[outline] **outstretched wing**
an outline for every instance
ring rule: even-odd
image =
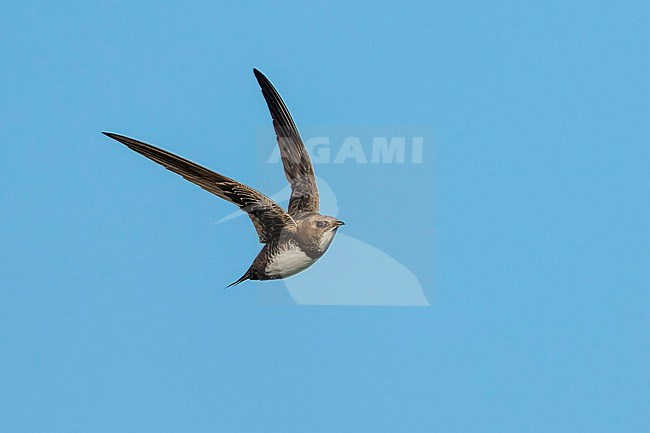
[[[279,94],[267,78],[258,70],[254,68],[254,74],[261,88],[272,117],[286,177],[292,188],[292,192],[288,208],[289,215],[294,215],[300,212],[319,212],[319,197],[312,164],[308,153],[290,114]]]
[[[187,180],[216,195],[237,205],[242,210],[248,214],[252,221],[258,234],[260,242],[265,243],[278,238],[283,228],[289,226],[295,226],[294,219],[277,204],[261,193],[247,186],[232,179],[212,171],[171,153],[140,141],[116,134],[103,132],[107,136],[120,142],[136,152],[163,166],[167,169],[180,175]]]

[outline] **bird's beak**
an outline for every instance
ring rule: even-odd
[[[345,225],[345,222],[338,220],[336,222],[337,227],[340,226]]]

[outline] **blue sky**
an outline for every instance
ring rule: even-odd
[[[291,2],[275,4],[116,2],[4,2],[0,10],[0,134],[0,240],[0,430],[28,432],[206,432],[403,431],[408,432],[649,431],[649,224],[650,162],[648,24],[650,9],[645,2],[353,2]],[[322,163],[315,168],[334,192],[345,235],[387,254],[416,277],[431,307],[300,306],[281,282],[222,288],[242,274],[260,247],[246,218],[215,224],[233,208],[101,135],[105,129],[149,141],[273,194],[285,185],[279,166],[265,163],[273,144],[268,113],[251,70],[261,68],[279,89],[301,130],[333,135],[425,135],[422,164]],[[375,274],[341,237],[309,276],[338,264],[326,277],[331,290],[368,290],[377,274],[395,290],[403,289],[395,273]],[[295,290],[313,289],[308,280],[297,280]]]

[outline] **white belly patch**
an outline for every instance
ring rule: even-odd
[[[292,245],[286,249],[280,251],[271,259],[267,265],[265,272],[270,276],[288,277],[294,275],[310,266],[315,260],[308,256],[296,246]]]

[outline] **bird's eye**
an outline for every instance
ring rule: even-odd
[[[316,225],[318,228],[322,228],[326,226],[326,223],[323,221],[318,221],[317,220]]]

